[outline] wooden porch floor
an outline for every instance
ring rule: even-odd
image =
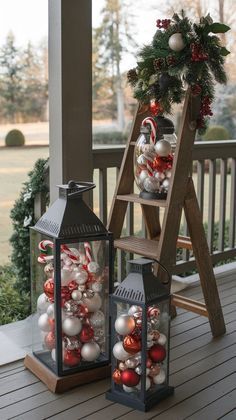
[[[10,419],[37,420],[42,419],[75,420],[83,419],[90,420],[110,420],[114,419],[131,420],[157,419],[164,420],[182,420],[186,419],[197,420],[214,420],[223,418],[229,420],[236,420],[236,304],[235,278],[231,277],[219,282],[219,290],[227,327],[227,334],[220,338],[212,339],[207,319],[178,309],[178,317],[172,321],[171,338],[170,370],[171,374],[170,382],[175,388],[175,395],[164,401],[147,413],[136,412],[124,406],[112,403],[105,399],[104,392],[108,389],[109,381],[104,380],[77,388],[62,395],[54,395],[32,374],[24,368],[22,361],[6,365],[0,368],[0,420]],[[184,291],[183,295],[196,299],[201,299],[200,287],[196,286]]]

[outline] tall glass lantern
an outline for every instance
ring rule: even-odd
[[[163,116],[157,116],[153,118],[149,117],[145,118],[142,123],[140,129],[140,135],[137,140],[136,143],[134,155],[134,172],[136,184],[140,190],[140,197],[146,199],[165,199],[167,195],[169,187],[173,162],[173,158],[176,145],[176,135],[175,135],[173,122],[169,119]]]
[[[112,375],[111,388],[106,395],[108,399],[145,412],[164,398],[172,394],[174,390],[169,384],[169,354],[170,296],[167,289],[153,273],[153,261],[141,258],[130,262],[130,272],[123,282],[117,287],[111,298],[111,338],[112,360]]]
[[[54,392],[59,390],[60,378],[64,378],[63,383],[63,390],[74,385],[107,376],[109,361],[109,316],[108,309],[109,293],[111,289],[112,265],[112,236],[98,218],[86,204],[83,200],[83,193],[95,187],[93,183],[69,181],[68,185],[59,186],[59,197],[41,218],[31,230],[31,254],[33,341],[33,356],[26,356],[26,366],[33,370]],[[52,385],[51,375],[57,378]],[[74,373],[75,383],[70,377]],[[66,377],[70,378],[67,386]],[[41,364],[40,370],[37,363]]]

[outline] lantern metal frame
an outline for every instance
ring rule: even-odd
[[[170,330],[170,308],[171,298],[166,287],[156,278],[150,269],[156,261],[169,276],[168,272],[162,264],[156,260],[151,260],[144,258],[139,258],[129,262],[131,269],[128,275],[110,297],[111,329],[111,350],[117,341],[114,327],[117,315],[117,303],[121,303],[129,305],[139,305],[142,309],[142,327],[141,340],[142,340],[141,359],[141,387],[138,397],[132,393],[127,393],[118,385],[112,379],[111,384],[111,388],[106,394],[107,399],[143,411],[147,411],[163,399],[174,393],[174,388],[169,385],[169,352]],[[146,390],[146,374],[147,344],[147,310],[150,306],[162,303],[163,302],[168,302],[168,332],[167,341],[168,345],[166,355],[166,364],[167,368],[166,385],[160,385],[159,389],[152,391]],[[117,367],[117,360],[112,353],[112,373]]]
[[[56,342],[55,351],[56,360],[53,364],[42,357],[42,353],[37,354],[37,351],[33,351],[33,358],[37,360],[55,375],[62,378],[68,376],[68,381],[71,375],[90,370],[95,370],[106,366],[105,374],[98,373],[97,379],[107,376],[110,362],[109,340],[110,330],[109,301],[109,295],[112,291],[113,261],[113,236],[82,199],[82,194],[94,188],[95,184],[88,182],[77,182],[71,181],[66,185],[59,186],[59,197],[39,220],[34,227],[31,227],[32,237],[36,233],[53,241],[54,285],[55,325],[55,338]],[[108,267],[107,299],[106,338],[107,342],[105,352],[106,356],[105,360],[90,362],[83,361],[74,367],[63,367],[62,346],[62,338],[61,289],[61,245],[88,242],[99,241],[106,243]],[[26,356],[25,365],[40,377],[39,370],[30,359],[30,355]],[[96,379],[96,374],[91,376],[88,372],[87,376],[91,377],[90,381]],[[63,390],[75,386],[68,383],[68,387],[64,387]],[[58,390],[50,388],[49,382],[47,381],[48,387],[52,390],[58,392]],[[42,375],[40,378],[46,383]],[[75,223],[78,218],[78,224]],[[89,381],[85,379],[85,383]],[[80,378],[79,383],[82,383]]]

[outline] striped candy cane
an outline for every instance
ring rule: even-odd
[[[150,139],[153,145],[156,143],[156,134],[157,124],[153,118],[151,117],[147,117],[142,121],[142,125],[145,126],[150,125],[151,129],[150,135]]]
[[[92,260],[92,250],[91,246],[89,242],[84,242],[85,256],[86,254],[87,263],[90,263]]]
[[[68,258],[74,263],[78,263],[79,261],[79,256],[76,256],[67,245],[63,244],[62,246],[61,244],[61,251],[65,253],[63,254],[66,254],[67,258]]]
[[[39,250],[43,253],[47,253],[48,252],[48,248],[52,249],[54,245],[52,241],[48,240],[44,240],[40,241],[38,246]]]
[[[54,246],[53,242],[49,240],[43,240],[42,242],[41,240],[38,246],[39,250],[43,253],[38,257],[38,262],[41,263],[46,264],[48,261],[53,259],[53,255],[47,256],[49,255],[45,255],[47,252],[49,247],[51,250]],[[63,244],[65,245],[61,245],[61,251],[74,263],[78,263],[79,261],[79,256],[76,256],[67,245]]]

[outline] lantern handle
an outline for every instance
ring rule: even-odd
[[[73,188],[77,190],[68,194],[68,197],[72,197],[75,196],[80,195],[85,192],[95,188],[97,186],[92,182],[78,182],[78,183],[74,181],[69,181],[68,186],[68,188]]]
[[[171,280],[172,278],[169,272],[166,268],[161,262],[156,259],[153,259],[153,261],[155,261],[166,273],[168,277],[168,280],[166,282],[162,282],[162,283],[167,285],[171,283]]]

